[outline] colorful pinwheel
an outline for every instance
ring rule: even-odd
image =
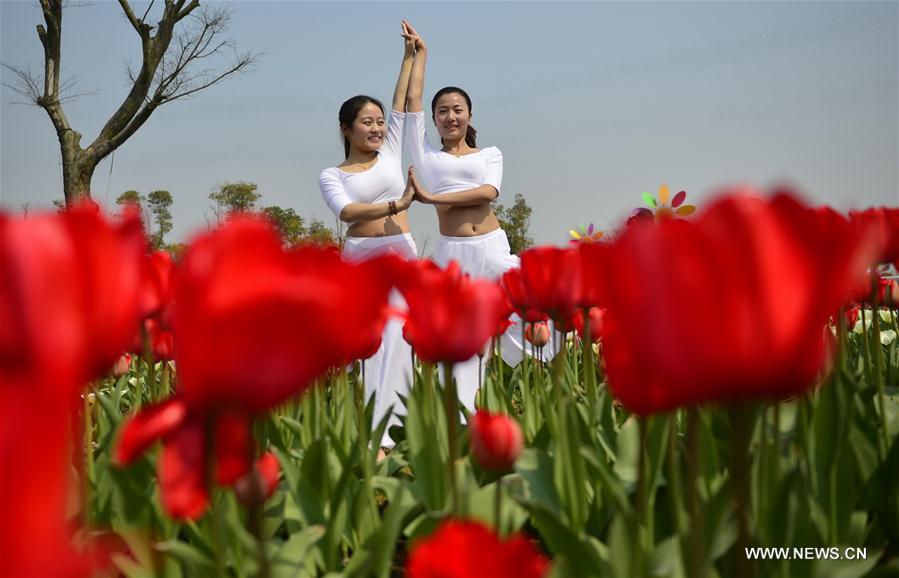
[[[604,232],[597,230],[594,231],[594,226],[592,222],[588,227],[581,226],[578,230],[569,230],[569,234],[573,238],[569,241],[572,243],[595,242],[602,238]]]
[[[656,221],[675,217],[676,216],[685,217],[693,213],[696,209],[694,205],[684,204],[687,192],[682,190],[675,195],[669,207],[668,203],[670,193],[667,185],[661,185],[659,188],[658,201],[649,192],[643,192],[642,197],[644,202],[648,208],[642,207],[634,209],[628,223],[638,220],[653,218]]]

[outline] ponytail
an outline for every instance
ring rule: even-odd
[[[474,127],[469,124],[467,127],[465,139],[466,144],[472,148],[476,148],[476,137],[477,131]]]

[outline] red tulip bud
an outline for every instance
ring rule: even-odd
[[[117,378],[121,377],[126,374],[127,374],[130,367],[132,356],[130,353],[126,353],[121,355],[114,365],[113,368],[113,375]]]
[[[492,414],[484,410],[478,410],[472,422],[471,435],[471,442],[472,452],[479,464],[485,468],[495,470],[507,470],[512,467],[523,449],[523,436],[518,422],[507,416],[499,414]]]
[[[543,322],[528,324],[525,329],[525,338],[536,347],[544,347],[549,341],[550,336],[547,324]]]

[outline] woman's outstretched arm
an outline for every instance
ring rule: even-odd
[[[402,24],[402,32],[401,34],[404,39],[404,54],[393,97],[392,110],[403,112],[405,110],[408,87],[415,54],[415,37],[408,30],[405,21]]]
[[[408,85],[408,90],[406,96],[406,112],[421,112],[423,109],[422,100],[427,54],[427,48],[420,36],[408,22],[404,21],[405,27],[414,41],[415,54]]]

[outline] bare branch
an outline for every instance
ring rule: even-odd
[[[250,53],[238,54],[235,41],[221,37],[230,24],[233,10],[220,6],[204,7],[194,17],[193,24],[179,35],[164,58],[160,68],[160,77],[154,91],[154,97],[163,103],[193,94],[217,83],[231,74],[249,71],[258,60],[259,55]],[[223,71],[209,68],[193,70],[199,61],[216,56],[225,56],[231,54],[230,63]]]
[[[148,5],[147,9],[141,19],[142,22],[145,22],[147,17],[155,2],[155,0],[151,0]]]
[[[13,83],[2,83],[2,85],[8,88],[17,94],[26,99],[25,101],[18,101],[14,104],[26,104],[40,106],[40,101],[42,93],[40,86],[42,82],[31,70],[30,64],[25,68],[3,63],[2,66],[13,73],[17,77],[17,81]]]
[[[176,22],[181,20],[188,16],[191,12],[199,6],[199,0],[192,0],[190,4],[182,9],[180,9],[176,17]],[[179,5],[183,4],[183,0]]]
[[[119,3],[126,16],[134,29],[143,37],[144,32],[142,30],[142,21],[137,18],[130,6],[127,0],[119,0]]]
[[[257,62],[257,58],[253,54],[246,53],[236,59],[232,66],[217,75],[208,74],[205,72],[190,79],[191,83],[179,83],[176,91],[166,96],[163,103],[172,102],[170,101],[187,96],[214,85],[228,76],[240,72],[248,72],[252,65]]]

